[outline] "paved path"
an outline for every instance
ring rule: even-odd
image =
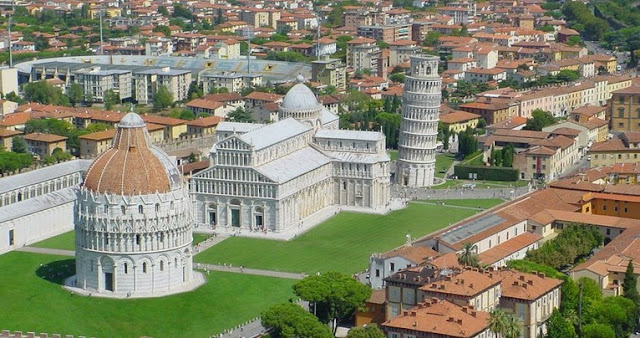
[[[307,276],[299,273],[284,272],[269,270],[265,270],[246,268],[236,266],[234,267],[231,265],[217,265],[201,263],[195,263],[195,267],[199,269],[218,271],[228,272],[241,273],[252,275],[266,276],[271,277],[291,279],[300,280]]]
[[[484,188],[458,188],[440,189],[418,188],[405,188],[394,185],[391,192],[393,197],[401,198],[405,198],[409,200],[432,200],[455,199],[481,199],[496,198],[509,199],[518,197],[531,191],[530,187],[510,187]]]
[[[16,249],[16,251],[28,252],[32,253],[49,254],[63,256],[69,256],[74,257],[75,255],[75,251],[58,249],[44,248],[30,247],[26,246],[28,247],[24,247]]]
[[[436,202],[420,201],[413,201],[412,203],[420,204],[437,205],[438,205],[450,208],[468,209],[471,210],[477,210],[481,211],[486,209],[485,208],[479,207],[460,206],[456,205],[450,205]]]

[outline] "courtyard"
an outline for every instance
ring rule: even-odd
[[[294,280],[220,272],[209,272],[207,284],[191,292],[160,298],[128,300],[117,300],[73,295],[61,287],[62,280],[74,273],[74,258],[19,252],[11,252],[0,256],[0,286],[0,298],[2,302],[0,309],[0,329],[42,332],[102,337],[138,337],[142,336],[163,337],[207,337],[252,319],[259,315],[261,311],[273,304],[287,301],[293,296],[292,287]]]

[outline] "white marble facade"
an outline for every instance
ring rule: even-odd
[[[390,200],[390,182],[389,159],[385,147],[385,136],[378,132],[338,130],[338,117],[322,106],[308,87],[300,80],[286,95],[279,111],[279,121],[268,125],[230,122],[222,122],[217,129],[218,140],[210,152],[210,167],[193,176],[190,183],[195,205],[194,210],[195,223],[266,232],[282,232],[298,226],[305,217],[330,206],[351,206],[373,211],[384,208]]]
[[[438,74],[438,66],[439,58],[435,56],[411,56],[410,63],[410,74],[406,76],[402,105],[402,118],[398,146],[398,159],[396,167],[395,182],[401,186],[416,187],[430,186],[434,184],[435,166],[439,113],[441,101],[442,79]]]

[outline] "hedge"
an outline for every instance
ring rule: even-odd
[[[468,179],[470,173],[477,173],[477,180],[506,181],[517,181],[519,178],[519,170],[513,168],[505,167],[491,167],[468,165],[456,165],[454,168],[454,173],[458,178],[463,179]]]

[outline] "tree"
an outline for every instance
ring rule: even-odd
[[[233,122],[235,122],[254,123],[255,121],[250,112],[241,107],[239,107],[234,110],[228,113],[227,115],[227,119],[228,119]]]
[[[633,260],[630,260],[627,266],[623,282],[623,296],[628,299],[632,300],[636,304],[640,305],[640,297],[638,293],[637,287],[638,279],[634,272]]]
[[[39,81],[27,83],[24,87],[25,99],[28,101],[35,102],[43,104],[49,104],[67,106],[69,105],[69,101],[67,97],[63,95],[62,91],[58,88],[53,86],[44,80]]]
[[[360,327],[352,328],[348,333],[346,337],[349,338],[385,338],[384,334],[378,327],[375,323],[371,323],[364,327]]]
[[[458,148],[458,152],[464,157],[474,153],[478,150],[477,140],[474,135],[474,130],[469,128],[462,132],[458,134],[458,141],[459,145]]]
[[[97,122],[99,123],[90,123],[85,129],[88,133],[92,133],[102,131],[108,130],[113,128],[114,127],[110,125],[105,123],[101,123]]]
[[[22,137],[18,136],[14,136],[12,139],[12,146],[11,151],[17,153],[27,153],[27,145],[25,141]]]
[[[73,107],[74,107],[79,103],[83,101],[85,96],[84,94],[84,90],[82,86],[76,83],[74,83],[69,87],[68,94],[69,100]]]
[[[607,325],[613,329],[616,337],[628,337],[630,333],[632,333],[637,323],[637,315],[636,304],[632,301],[624,297],[616,296],[618,297],[605,297],[599,302],[594,304],[593,311],[585,316],[587,321]]]
[[[198,84],[196,81],[192,81],[189,87],[188,94],[189,99],[195,99],[203,96],[204,94],[202,89]]]
[[[458,261],[461,265],[466,266],[479,267],[479,261],[477,253],[477,245],[469,242],[463,243],[462,252],[458,256]]]
[[[13,92],[13,91],[5,95],[5,99],[21,104],[25,101],[16,94],[17,93]]]
[[[272,337],[305,337],[332,338],[331,333],[327,326],[323,325],[315,316],[296,304],[290,303],[285,303],[270,307],[269,309],[262,313],[261,319],[262,325],[266,328],[271,330]]]
[[[547,333],[546,337],[551,338],[577,338],[574,326],[564,318],[560,312],[555,308],[547,323]]]
[[[159,110],[167,108],[173,104],[174,100],[173,96],[166,86],[162,85],[158,87],[157,91],[153,97],[153,105],[154,109]]]
[[[169,13],[166,7],[162,5],[158,7],[158,13],[159,13],[166,18],[169,18]]]
[[[504,330],[502,334],[504,338],[519,338],[522,332],[523,327],[522,322],[519,318],[512,314],[508,314],[505,319],[505,325]]]
[[[405,78],[405,74],[401,73],[394,73],[389,76],[389,79],[394,82],[399,83],[404,83]]]
[[[522,129],[528,130],[541,131],[545,127],[553,124],[557,121],[550,112],[545,111],[541,109],[536,109],[531,113],[531,118],[527,119],[526,126]]]
[[[111,89],[104,91],[103,98],[104,106],[106,110],[110,110],[114,107],[113,106],[120,102],[119,94],[114,91]]]
[[[155,26],[152,31],[155,32],[159,32],[163,34],[167,37],[170,37],[171,35],[171,31],[169,27],[170,26],[159,25],[157,26]]]
[[[425,46],[435,47],[438,43],[438,39],[442,36],[442,34],[434,31],[429,31],[431,32],[428,32],[425,38],[424,43]]]
[[[615,333],[613,329],[609,326],[605,324],[593,323],[586,325],[582,327],[582,338],[615,338]]]
[[[19,169],[29,167],[32,163],[33,159],[31,154],[5,151],[0,151],[0,174],[8,173],[13,172]]]
[[[314,312],[322,322],[327,324],[332,323],[333,333],[337,330],[337,325],[344,320],[352,316],[357,307],[361,306],[371,295],[371,289],[350,276],[339,272],[327,272],[320,275],[309,276],[296,283],[293,287],[294,291],[300,298],[313,304]]]
[[[513,161],[515,152],[515,148],[513,144],[510,143],[503,147],[502,152],[502,166],[505,167],[512,167],[513,165]]]
[[[489,330],[497,334],[497,335],[501,335],[505,332],[507,324],[507,313],[500,309],[494,309],[490,314],[489,323],[489,327],[488,325]]]

